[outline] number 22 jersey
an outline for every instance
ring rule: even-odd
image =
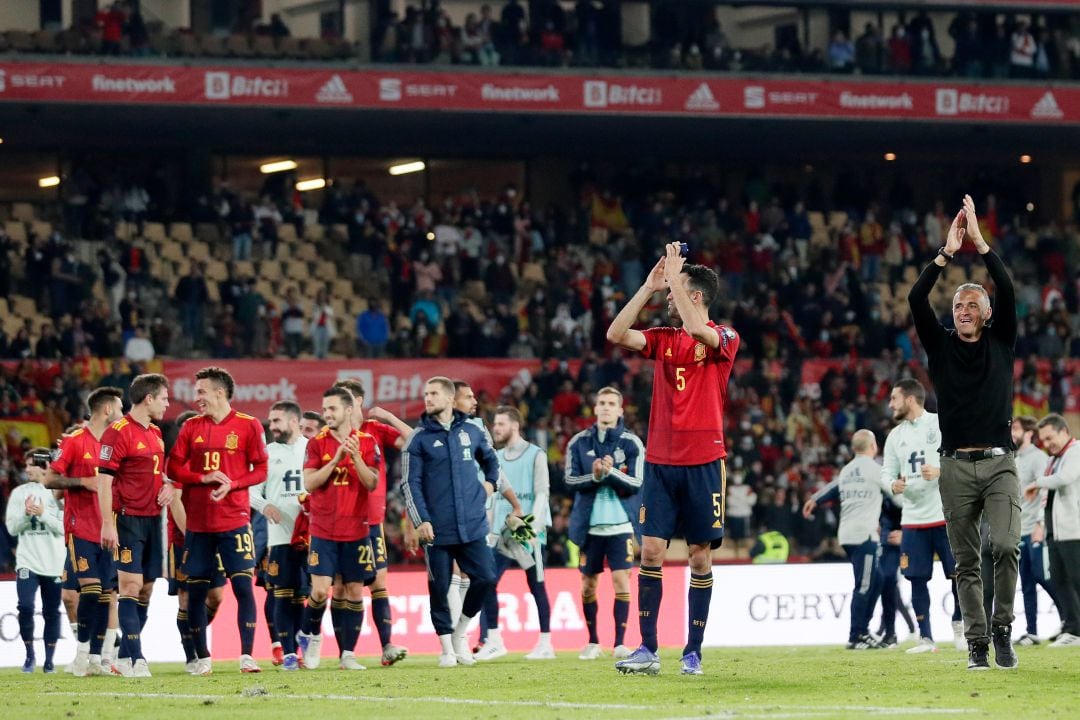
[[[646,344],[641,353],[655,361],[652,398],[645,459],[650,463],[680,466],[702,465],[726,457],[723,432],[723,423],[728,383],[740,342],[739,335],[730,327],[717,325],[711,321],[707,324],[718,333],[720,341],[715,350],[697,341],[682,328],[658,327],[645,330]]]
[[[336,467],[327,481],[311,493],[310,500],[311,536],[334,541],[351,541],[365,538],[369,533],[368,490],[360,481],[351,457],[347,455]],[[317,470],[331,462],[341,444],[328,427],[324,427],[307,445],[304,468]],[[378,474],[382,454],[373,436],[355,429],[352,433],[358,438],[361,460]]]

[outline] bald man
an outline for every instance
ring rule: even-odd
[[[846,648],[854,650],[877,649],[882,646],[869,634],[869,624],[880,589],[881,580],[877,567],[880,560],[879,521],[884,493],[879,481],[881,469],[876,460],[878,447],[875,436],[870,430],[860,429],[852,436],[852,447],[855,457],[843,467],[837,477],[804,504],[803,516],[809,519],[819,503],[840,502],[840,515],[838,537],[852,563],[854,574],[854,589],[851,602],[849,640]]]

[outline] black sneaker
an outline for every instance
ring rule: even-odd
[[[1013,648],[1011,637],[1011,625],[996,625],[992,627],[992,637],[995,653],[995,663],[999,669],[1012,669],[1018,667],[1018,659]]]
[[[850,642],[846,645],[846,649],[851,650],[862,650],[879,649],[880,646],[875,638],[868,634],[863,634],[855,642]]]
[[[968,670],[990,670],[988,655],[988,644],[980,641],[969,641],[968,646],[969,651]]]
[[[885,649],[891,649],[897,647],[898,644],[896,635],[887,635],[880,640],[879,643],[880,648]]]

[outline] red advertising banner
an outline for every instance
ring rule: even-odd
[[[438,375],[468,381],[478,395],[483,392],[495,397],[516,378],[526,382],[539,370],[539,361],[476,359],[402,360],[306,361],[264,360],[217,361],[213,360],[164,360],[162,370],[170,379],[170,406],[165,419],[172,419],[185,410],[194,409],[195,391],[194,373],[207,365],[218,364],[230,371],[237,383],[232,403],[240,410],[264,420],[274,402],[285,400],[298,402],[304,410],[320,410],[322,393],[338,380],[347,378],[358,379],[366,389],[366,406],[379,405],[402,417],[417,418],[423,411],[423,387],[428,378]]]
[[[429,614],[430,602],[425,571],[392,569],[388,579],[393,622],[393,641],[417,654],[436,654],[441,650]],[[545,570],[545,582],[551,607],[551,633],[553,646],[558,651],[578,651],[586,644],[588,637],[580,600],[580,573],[576,569],[557,568]],[[528,652],[538,640],[539,626],[537,611],[522,571],[509,570],[499,584],[500,626],[504,643],[511,652]],[[657,626],[660,646],[682,646],[686,636],[686,589],[689,577],[686,568],[669,568],[664,577],[663,621]],[[239,638],[235,623],[236,607],[232,593],[227,590],[211,632],[211,651],[214,658],[219,660],[239,658],[240,653]],[[610,582],[604,577],[599,584],[598,600],[601,611],[598,616],[598,630],[603,645],[610,650],[614,634],[611,609],[613,600]],[[360,659],[378,657],[381,649],[368,611],[356,651]],[[324,659],[337,657],[338,651],[328,613],[324,618],[322,655]],[[270,658],[268,635],[260,612],[254,657]],[[636,596],[632,601],[625,645],[632,648],[640,644],[636,620]],[[257,587],[257,607],[262,607],[262,589]],[[478,630],[474,627],[470,632],[470,641],[476,641]]]
[[[854,79],[749,78],[701,74],[653,75],[478,72],[313,69],[136,64],[28,63],[0,62],[0,101],[72,103],[229,106],[234,107],[281,106],[313,109],[318,108],[581,114],[621,114],[712,117],[818,118],[1067,124],[1080,123],[1080,87],[1047,84],[1001,85],[928,80],[863,81]]]

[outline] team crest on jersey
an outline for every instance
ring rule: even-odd
[[[225,442],[225,446],[227,450],[231,452],[237,450],[239,445],[239,438],[237,434],[231,432],[226,437]]]
[[[319,565],[319,557],[317,551],[310,551],[308,561],[309,566],[313,567]]]
[[[900,556],[900,570],[906,570],[909,566],[909,555],[905,553]]]
[[[130,564],[132,561],[132,553],[131,549],[127,548],[123,548],[120,552],[119,558],[121,563],[126,564]]]
[[[101,461],[110,461],[113,453],[113,447],[111,446],[102,445],[99,455]]]
[[[89,570],[89,565],[87,559],[79,556],[77,563],[77,568],[79,572],[85,572]]]
[[[708,351],[706,347],[703,343],[699,343],[695,345],[694,352],[694,361],[696,362],[704,360]]]
[[[940,439],[938,431],[934,429],[930,429],[927,433],[926,443],[930,444],[934,444],[938,443]]]
[[[620,448],[619,448],[614,451],[613,458],[615,465],[621,465],[625,462],[626,458],[625,452]]]
[[[267,567],[267,571],[270,576],[277,576],[279,572],[279,562],[270,561]]]
[[[464,447],[471,447],[471,439],[469,435],[466,431],[462,430],[459,434],[459,440],[460,444]]]

